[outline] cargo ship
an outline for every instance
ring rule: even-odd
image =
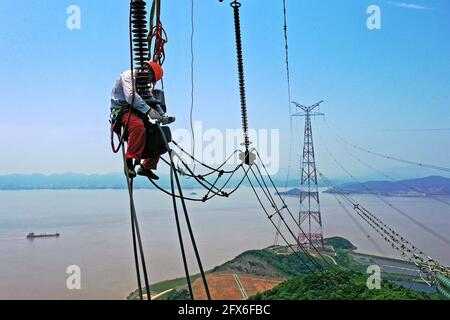
[[[27,235],[27,239],[42,238],[55,237],[59,237],[60,235],[60,233],[48,234],[36,234],[33,232],[32,232]]]

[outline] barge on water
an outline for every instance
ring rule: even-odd
[[[27,239],[41,238],[58,237],[60,236],[60,233],[48,234],[36,234],[33,232],[32,232],[27,235]]]

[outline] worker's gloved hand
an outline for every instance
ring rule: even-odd
[[[176,121],[176,118],[173,116],[162,116],[160,121],[163,125],[167,125],[172,123]]]
[[[161,121],[162,119],[162,117],[155,109],[151,108],[150,109],[147,114],[150,118],[154,120]]]

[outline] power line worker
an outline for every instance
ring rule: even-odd
[[[136,86],[133,82],[137,72],[133,75],[130,69],[121,74],[116,81],[112,91],[111,100],[111,117],[114,132],[121,134],[121,127],[125,127],[128,144],[126,154],[126,160],[129,178],[135,178],[136,174],[150,178],[158,181],[159,177],[151,170],[156,170],[160,158],[159,154],[150,156],[145,153],[147,141],[146,127],[149,122],[149,117],[162,123],[167,124],[176,120],[175,118],[166,116],[161,102],[152,97],[148,104],[136,91],[133,95],[133,90]],[[146,68],[144,72],[148,72],[154,86],[163,76],[163,69],[158,63],[152,62],[147,62],[149,68]],[[140,167],[136,173],[135,169],[136,164],[140,164]],[[133,102],[133,107],[130,114],[130,106]]]

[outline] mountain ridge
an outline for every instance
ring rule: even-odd
[[[126,189],[126,182],[122,173],[88,174],[70,173],[46,174],[37,173],[29,174],[16,174],[0,175],[0,190],[4,191],[13,190],[69,190],[73,189],[84,190],[121,189]],[[437,195],[450,195],[450,179],[442,176],[426,176],[428,177],[413,178],[396,181],[396,182],[384,180],[370,180],[363,183],[367,187],[377,193],[384,195],[416,196]],[[286,196],[299,196],[300,190],[296,187],[298,180],[289,181],[289,185],[292,189],[283,192],[286,182],[282,177],[274,176],[273,178],[276,185],[280,190],[280,194]],[[357,183],[351,183],[340,180],[335,181],[339,188],[346,193],[358,193],[363,194],[368,193],[365,187]],[[155,187],[144,178],[139,178],[135,182],[135,189],[154,189]],[[170,179],[168,174],[162,173],[158,182],[161,187],[166,188],[170,188]],[[198,184],[192,179],[183,181],[183,187],[188,188],[198,187]],[[241,177],[233,177],[229,185],[233,185],[239,181]],[[420,192],[413,192],[403,185],[411,186]],[[325,193],[334,193],[329,188]],[[245,181],[244,185],[249,186]]]
[[[427,196],[431,195],[436,196],[443,196],[450,195],[450,178],[433,175],[435,176],[430,176],[412,179],[408,179],[396,181],[378,180],[361,183],[346,183],[338,186],[341,192],[349,194],[367,194],[376,193],[381,195],[394,196]],[[327,189],[325,193],[336,193],[336,191],[332,189]]]

